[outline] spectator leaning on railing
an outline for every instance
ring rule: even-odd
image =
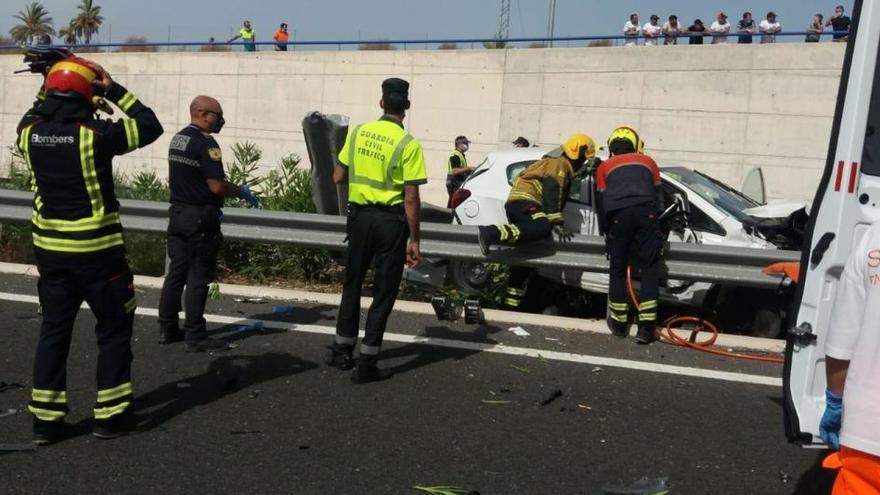
[[[716,21],[711,26],[709,30],[713,37],[712,44],[728,43],[728,37],[727,35],[730,31],[730,25],[727,20],[727,16],[724,12],[720,12],[717,17]]]
[[[816,13],[813,19],[809,26],[807,26],[806,30],[809,34],[806,35],[805,42],[820,42],[820,36],[824,31],[823,21],[824,15]]]
[[[842,5],[838,5],[835,9],[834,15],[826,22],[825,26],[832,26],[834,32],[833,37],[833,41],[837,42],[848,41],[848,35],[851,23],[851,19],[845,15],[845,10]]]
[[[636,46],[638,43],[638,38],[641,33],[641,29],[639,22],[638,15],[634,13],[630,15],[629,19],[624,26],[624,31],[625,41],[624,46]]]
[[[684,31],[681,26],[676,15],[670,15],[667,22],[663,24],[662,31],[665,37],[664,41],[664,45],[678,45],[678,38]]]
[[[661,26],[658,24],[659,20],[659,16],[655,15],[651,15],[650,20],[642,29],[645,40],[644,44],[647,46],[656,46],[662,30]]]
[[[767,13],[766,19],[760,23],[760,32],[762,33],[761,42],[763,44],[776,42],[776,36],[782,29],[781,25],[778,21],[775,13],[771,11]]]
[[[689,26],[687,31],[689,35],[689,45],[702,45],[704,41],[703,33],[706,33],[706,28],[701,19],[697,18],[691,26]]]
[[[753,41],[753,34],[757,33],[757,27],[750,12],[745,12],[737,25],[737,32],[741,34],[738,39],[738,44],[751,44]]]

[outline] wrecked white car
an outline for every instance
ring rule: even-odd
[[[772,249],[799,249],[808,217],[808,205],[803,202],[784,201],[763,205],[763,178],[759,169],[751,173],[744,188],[758,198],[752,198],[696,170],[674,166],[661,166],[662,188],[665,205],[676,205],[680,212],[668,227],[668,241]],[[665,303],[712,310],[725,329],[775,338],[782,332],[786,301],[770,291],[721,286],[709,283],[666,280],[661,289],[661,300]],[[454,196],[452,202],[452,222],[467,225],[481,225],[507,223],[504,207],[513,181],[526,166],[559,150],[530,148],[491,152]],[[466,293],[478,292],[487,286],[489,276],[483,264],[456,260],[428,260],[418,268],[406,271],[405,278],[410,282],[437,287],[451,287]],[[591,176],[587,176],[573,185],[564,213],[565,226],[570,230],[586,235],[599,235],[597,219],[593,207],[594,190]],[[608,274],[560,271],[541,269],[537,274],[547,280],[599,294],[607,294]]]

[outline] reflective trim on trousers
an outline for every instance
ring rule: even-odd
[[[361,343],[360,352],[361,355],[370,356],[377,356],[381,350],[379,346],[370,346],[362,344]]]

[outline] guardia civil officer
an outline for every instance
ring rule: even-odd
[[[631,274],[640,281],[637,343],[649,344],[655,340],[659,286],[659,264],[663,241],[658,221],[661,206],[659,200],[660,173],[657,164],[644,153],[644,144],[635,130],[627,127],[620,127],[611,134],[607,143],[611,157],[600,165],[596,172],[597,202],[600,231],[605,235],[610,263],[610,274],[607,323],[613,334],[619,337],[626,337],[628,333],[628,314],[627,267],[632,266]],[[631,248],[635,243],[637,256],[631,257]]]
[[[169,148],[169,183],[171,192],[167,236],[167,253],[170,260],[161,294],[159,306],[159,344],[168,344],[185,338],[185,351],[192,352],[223,350],[229,347],[224,340],[208,338],[204,313],[209,285],[215,277],[218,250],[222,242],[221,223],[224,198],[235,197],[245,200],[253,207],[259,207],[259,202],[247,185],[237,186],[225,180],[221,147],[211,135],[220,132],[225,123],[222,107],[216,99],[206,96],[197,96],[190,104],[191,123],[172,138]],[[184,332],[180,331],[178,318],[184,287],[186,287]]]
[[[335,337],[325,363],[343,370],[353,369],[351,378],[354,383],[362,383],[390,378],[390,371],[378,369],[377,362],[387,321],[396,300],[404,265],[415,266],[422,260],[419,247],[420,207],[419,186],[428,182],[421,144],[404,129],[403,121],[410,104],[408,97],[409,83],[401,79],[393,78],[383,81],[380,105],[385,114],[378,120],[356,126],[349,132],[345,144],[338,157],[341,165],[336,167],[333,177],[336,183],[349,182],[349,242],[346,258],[346,272]],[[357,362],[352,358],[358,335],[362,284],[373,260],[375,264],[373,300],[368,313]]]
[[[63,438],[65,418],[68,412],[66,367],[74,322],[81,305],[85,300],[97,320],[97,398],[94,410],[93,434],[100,439],[115,438],[128,432],[134,425],[131,407],[133,396],[131,373],[131,335],[136,302],[132,276],[126,260],[119,206],[114,190],[112,158],[148,145],[161,135],[163,130],[154,112],[118,83],[99,65],[78,57],[68,57],[51,66],[36,105],[24,117],[18,126],[18,146],[31,170],[34,195],[32,223],[34,250],[40,276],[38,291],[43,314],[36,352],[32,396],[27,409],[33,414],[33,442],[42,446]],[[101,95],[121,109],[127,117],[114,122],[95,119],[95,111]]]

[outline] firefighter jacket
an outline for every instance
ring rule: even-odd
[[[551,223],[563,223],[562,212],[569,195],[570,188],[574,173],[571,163],[566,157],[546,158],[529,165],[516,179],[507,202],[522,201],[533,202],[541,206]]]

